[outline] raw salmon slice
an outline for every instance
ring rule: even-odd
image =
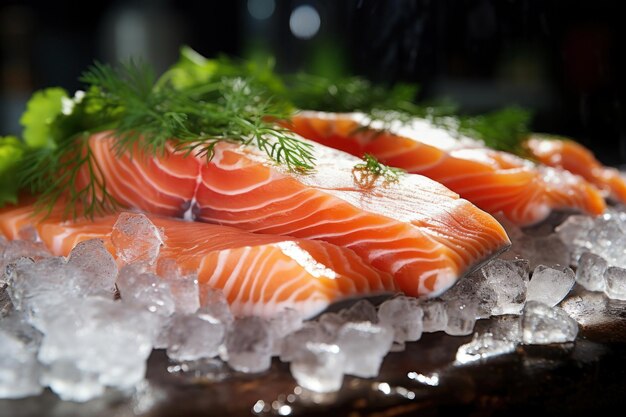
[[[190,222],[154,215],[146,215],[156,226],[162,229],[165,243],[157,260],[174,259],[184,273],[198,273],[198,282],[223,291],[236,315],[247,315],[272,316],[286,308],[295,308],[307,317],[315,315],[337,300],[358,296],[397,291],[392,278],[387,274],[373,269],[352,251],[328,243],[268,235],[258,235],[230,227],[196,222]],[[0,231],[9,239],[17,239],[22,228],[34,225],[43,243],[56,255],[67,256],[73,247],[81,241],[97,238],[103,239],[110,252],[115,255],[115,250],[111,241],[111,233],[118,216],[114,215],[100,217],[93,220],[81,219],[71,222],[60,220],[60,209],[44,219],[33,217],[33,207],[28,205],[0,210]]]
[[[356,113],[306,112],[298,113],[287,127],[307,138],[358,156],[370,154],[385,164],[429,177],[441,183],[483,209],[493,214],[500,212],[511,221],[522,226],[534,224],[546,218],[552,210],[580,211],[595,215],[604,213],[605,203],[599,190],[584,179],[559,169],[538,165],[514,155],[486,148],[482,143],[466,137],[454,137],[445,129],[436,127],[426,120],[417,119],[410,125],[395,123],[383,130],[383,124],[371,123],[365,115]]]
[[[582,145],[572,140],[564,139],[538,134],[534,134],[524,143],[524,147],[532,156],[545,165],[564,169],[582,177],[603,191],[609,198],[622,203],[626,203],[626,182],[617,169],[604,166],[595,158],[593,153]]]
[[[502,226],[491,216],[436,182],[419,175],[403,175],[394,183],[354,168],[361,160],[345,153],[311,142],[317,162],[315,171],[305,174],[296,174],[276,165],[255,148],[223,143],[217,144],[213,160],[189,156],[185,164],[179,161],[181,156],[170,151],[156,157],[144,155],[136,151],[131,155],[117,155],[112,149],[115,139],[108,133],[92,136],[90,144],[94,155],[101,167],[108,190],[117,200],[128,206],[158,213],[181,216],[188,215],[201,221],[229,225],[263,234],[276,234],[324,241],[353,250],[374,267],[393,276],[398,287],[407,294],[416,296],[441,293],[451,286],[458,278],[507,247],[510,243]]]

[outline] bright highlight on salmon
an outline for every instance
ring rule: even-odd
[[[376,270],[367,264],[351,250],[324,242],[290,238],[280,236],[254,234],[230,227],[185,221],[154,215],[147,215],[154,225],[162,229],[165,243],[159,254],[158,261],[173,259],[185,274],[197,273],[199,283],[222,290],[229,302],[234,314],[271,317],[286,308],[295,308],[305,317],[313,316],[335,301],[351,297],[398,291],[390,275]],[[61,206],[45,219],[33,218],[33,207],[28,205],[17,207],[8,207],[0,210],[0,232],[10,239],[17,239],[22,228],[34,225],[43,243],[56,255],[67,256],[75,245],[83,241],[96,238],[103,239],[110,252],[115,255],[115,250],[111,242],[111,233],[118,216],[112,215],[96,218],[92,220],[60,221]]]
[[[532,156],[545,165],[564,169],[582,177],[600,189],[611,199],[626,204],[626,182],[617,169],[604,166],[597,160],[591,151],[575,141],[546,135],[534,134],[523,144],[525,148]]]
[[[360,157],[368,153],[387,165],[426,176],[441,183],[479,207],[493,214],[501,212],[511,221],[522,226],[534,224],[544,219],[554,210],[579,211],[594,215],[604,213],[605,203],[601,194],[596,187],[583,179],[568,172],[550,167],[540,166],[511,154],[486,148],[481,143],[465,137],[453,137],[448,130],[434,126],[426,120],[418,119],[408,125],[398,122],[384,128],[382,123],[372,123],[364,114],[350,113],[300,112],[294,116],[288,127],[306,138]]]
[[[90,138],[90,146],[94,156],[101,168],[108,192],[122,204],[158,214],[181,217],[232,226],[249,231],[325,241],[352,250],[376,269],[392,275],[398,288],[407,294],[416,296],[441,294],[459,278],[506,248],[510,243],[502,226],[492,217],[438,183],[422,176],[407,174],[392,182],[356,169],[361,160],[342,152],[314,143],[312,150],[317,162],[314,172],[298,174],[276,165],[264,153],[255,148],[221,142],[215,148],[215,156],[210,160],[168,151],[156,156],[145,155],[137,150],[132,154],[119,155],[114,149],[115,138],[104,132]]]

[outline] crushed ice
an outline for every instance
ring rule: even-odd
[[[8,242],[0,239],[0,398],[19,398],[40,394],[46,386],[64,400],[86,401],[103,394],[107,388],[126,389],[139,387],[144,381],[147,359],[154,349],[163,349],[177,368],[188,368],[195,364],[218,363],[240,372],[255,373],[269,370],[274,356],[289,364],[294,379],[302,387],[315,392],[331,392],[340,389],[345,375],[369,378],[377,376],[386,355],[422,338],[423,333],[442,331],[450,335],[473,335],[470,341],[457,349],[456,364],[461,365],[515,352],[518,346],[575,342],[579,324],[559,307],[576,283],[590,291],[599,291],[614,299],[626,300],[626,212],[612,209],[598,219],[572,214],[554,229],[549,224],[524,230],[505,224],[514,244],[511,250],[464,278],[439,298],[426,300],[397,295],[376,306],[367,300],[361,300],[338,312],[327,312],[312,320],[304,321],[297,311],[288,309],[270,320],[257,317],[234,317],[223,294],[179,270],[175,260],[158,257],[167,237],[142,213],[122,213],[114,226],[110,249],[99,239],[80,242],[67,258],[52,256],[28,229],[21,236],[27,239]]]

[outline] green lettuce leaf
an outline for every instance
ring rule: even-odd
[[[10,203],[17,204],[17,197],[19,189],[18,169],[23,159],[26,150],[23,142],[12,136],[0,137],[0,206]]]
[[[54,147],[55,143],[51,128],[52,122],[62,113],[63,99],[68,99],[68,94],[64,89],[55,87],[37,91],[28,101],[26,109],[21,118],[20,122],[23,127],[23,138],[27,146],[33,148]]]
[[[177,90],[199,87],[211,82],[218,81],[223,78],[241,77],[252,83],[262,86],[272,94],[282,93],[286,90],[281,79],[274,71],[275,61],[270,57],[253,60],[237,60],[223,56],[213,59],[207,59],[188,46],[181,47],[179,60],[164,73],[157,83],[157,88],[165,82],[170,82]]]

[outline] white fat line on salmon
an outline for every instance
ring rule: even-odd
[[[254,254],[254,258],[248,264],[246,268],[247,270],[245,276],[242,277],[240,283],[235,301],[240,301],[246,294],[251,300],[254,296],[256,287],[266,263],[271,257],[271,251],[268,255],[268,246],[262,246],[260,247],[255,247]],[[259,262],[261,262],[261,267],[257,266]],[[268,278],[263,275],[264,280]]]
[[[274,204],[288,202],[295,197],[306,193],[310,193],[309,189],[304,188],[292,194],[282,195],[279,197],[265,200],[261,203],[257,205],[245,206],[240,207],[224,206],[215,205],[215,201],[210,204],[206,204],[198,207],[201,209],[209,209],[212,211],[239,212],[243,212],[255,210],[261,210]],[[225,199],[224,201],[229,201]]]
[[[443,255],[438,255],[440,256],[428,258],[421,257],[417,257],[409,259],[401,259],[394,262],[391,265],[388,269],[392,275],[398,274],[396,273],[406,266],[411,264],[426,265],[440,262],[445,264],[447,263],[449,264],[453,262],[450,259]],[[455,271],[454,276],[459,276]],[[422,279],[421,275],[418,279]]]
[[[258,276],[262,276],[263,277],[260,283],[260,287],[258,291],[259,296],[258,297],[259,300],[266,300],[269,298],[266,294],[266,290],[268,286],[272,280],[266,277],[273,277],[272,273],[273,273],[276,263],[274,259],[271,255],[276,248],[272,247],[264,247],[261,254],[262,262],[260,267],[257,272]],[[270,253],[270,255],[266,255],[266,251]]]
[[[102,238],[102,234],[100,233],[93,233],[79,232],[73,231],[70,233],[75,233],[74,239],[71,243],[70,247],[74,248],[75,246],[84,241],[92,239],[96,239],[103,240]],[[62,252],[58,252],[56,253],[60,253]]]
[[[252,145],[238,145],[221,143],[216,146],[214,150],[214,154],[211,163],[221,170],[228,171],[234,171],[239,170],[251,165],[246,159],[268,166],[273,166],[273,164],[268,163],[268,156]],[[222,164],[224,152],[233,152],[237,153],[240,151],[245,154],[245,158],[239,158],[236,163],[232,163]],[[270,140],[270,145],[275,142]]]
[[[134,192],[128,184],[128,181],[119,181],[120,186],[116,185],[116,181],[109,181],[107,184],[107,188],[113,190],[118,197],[117,198],[123,205],[132,206],[134,205],[133,200],[126,192],[122,191],[121,186],[129,190],[127,191],[132,194]],[[143,196],[143,200],[155,207],[173,211],[174,212],[180,209],[179,207],[161,203],[149,198],[145,193]],[[146,175],[139,178],[131,171],[127,168],[126,164],[120,163],[119,165],[133,181],[132,183],[140,185],[139,189],[141,189],[142,180]],[[115,172],[115,169],[111,166],[108,158],[104,158],[100,163],[106,164],[106,172]],[[182,200],[179,196],[178,200]],[[120,176],[121,179],[124,176]],[[121,200],[119,196],[122,196]]]
[[[261,216],[251,217],[245,219],[229,220],[226,217],[222,218],[218,217],[215,210],[211,210],[211,216],[198,216],[204,220],[213,221],[220,224],[227,225],[233,225],[238,227],[247,223],[255,223],[262,224],[261,220],[276,218],[286,218],[284,211],[279,211],[269,212]],[[245,227],[246,231],[257,232],[268,233],[269,230],[279,227],[283,227],[290,224],[297,223],[303,220],[319,216],[321,209],[332,209],[338,204],[326,199],[320,204],[318,204],[318,210],[309,212],[306,216],[296,218],[287,222],[272,224],[268,226],[259,228],[249,227]],[[294,213],[299,208],[309,203],[314,204],[322,197],[315,195],[311,195],[311,197],[302,200],[296,205],[288,208],[290,213]],[[225,212],[228,216],[229,211],[219,210]],[[206,206],[200,206],[202,211]]]
[[[212,288],[218,288],[217,285],[219,279],[223,272],[229,256],[231,251],[230,249],[225,249],[218,252],[217,267],[213,268],[211,276],[206,280],[208,286]],[[210,269],[206,264],[208,257],[203,257],[200,263],[198,270],[201,271],[205,269],[205,268]],[[226,293],[224,290],[224,294],[227,295]]]
[[[429,298],[437,297],[447,290],[460,278],[458,274],[448,268],[442,269],[428,272],[423,274],[419,277],[419,281],[418,292],[422,294],[428,294]],[[433,275],[436,275],[434,286],[432,291],[425,286],[425,282]]]
[[[316,234],[312,232],[319,228],[324,228],[330,226],[340,225],[344,226],[348,224],[360,221],[367,222],[368,213],[358,213],[349,217],[333,219],[322,218],[314,223],[307,224],[297,229],[291,229],[290,233],[300,233],[307,232],[306,239],[321,240],[331,237],[338,237],[349,236],[355,233],[377,229],[383,229],[390,226],[388,225],[365,226],[356,228],[350,227],[349,231],[342,231],[335,233],[320,233]],[[274,224],[270,228],[281,227],[312,218],[320,217],[321,210],[305,217],[301,217],[293,221]]]
[[[370,264],[380,258],[390,254],[402,254],[413,253],[416,255],[409,259],[405,259],[395,262],[411,262],[426,259],[431,260],[436,258],[423,258],[423,255],[438,253],[447,246],[445,246],[433,240],[432,250],[425,250],[421,247],[417,247],[417,246],[398,249],[394,248],[368,250],[367,259]],[[376,241],[373,241],[371,246],[375,245]]]
[[[196,197],[198,193],[199,188],[202,183],[202,164],[198,162],[197,166],[197,170],[195,178],[196,183],[194,189],[192,199],[188,202],[188,206],[183,215],[183,219],[187,221],[194,221],[196,217],[196,213],[198,208]]]
[[[282,299],[287,302],[297,300],[300,294],[307,291],[313,291],[312,294],[321,294],[322,298],[328,299],[329,298],[320,291],[316,281],[308,279],[307,274],[304,270],[300,270],[297,274],[289,277],[281,282],[281,286],[277,288],[273,291],[269,300],[269,304],[278,304],[280,299]],[[291,288],[297,285],[297,290],[289,290],[290,286]],[[304,282],[306,285],[298,285],[296,284]]]
[[[271,264],[265,276],[274,277],[279,277],[281,286],[285,285],[285,280],[294,276],[287,273],[293,268],[293,264],[283,258],[280,258],[271,263]],[[271,284],[275,284],[275,280],[265,279],[262,283],[260,291],[260,299],[266,302],[270,302],[273,296],[275,296],[276,292],[275,288]],[[303,270],[299,268],[299,274],[303,274]]]
[[[243,247],[243,253],[239,256],[238,261],[235,267],[231,272],[231,273],[226,279],[225,286],[224,284],[223,292],[230,295],[233,291],[233,287],[236,281],[236,277],[240,276],[242,268],[247,261],[247,259],[250,254],[252,248],[248,247]],[[230,296],[229,299],[233,299]]]
[[[155,176],[150,175],[150,169],[144,164],[139,163],[138,158],[129,158],[132,165],[137,173],[137,174],[141,174],[139,181],[143,181],[147,182],[150,186],[160,194],[176,199],[180,200],[181,196],[180,195],[162,188],[159,184],[154,181]],[[155,158],[151,158],[148,163],[155,160]],[[133,171],[129,171],[132,176]],[[122,166],[125,164],[121,164]]]
[[[161,158],[153,158],[152,160],[153,162],[156,166],[158,168],[165,173],[172,177],[186,180],[197,179],[198,175],[183,175],[179,172],[175,172],[170,169],[167,165],[163,164]]]
[[[209,190],[214,192],[218,194],[230,196],[234,195],[238,195],[250,192],[275,181],[282,178],[286,178],[281,174],[276,174],[275,172],[271,172],[265,180],[256,182],[249,186],[230,190],[221,188],[214,185],[215,184],[208,183],[202,178],[201,180],[203,185]],[[226,173],[222,175],[230,175]]]
[[[69,228],[62,233],[55,235],[52,241],[52,247],[53,253],[61,253],[62,251],[63,243],[65,239],[73,234],[75,232],[71,229]]]
[[[308,273],[317,278],[322,277],[332,279],[337,279],[337,274],[333,271],[313,258],[311,254],[301,248],[296,242],[290,241],[286,241],[274,244],[287,256],[293,259],[307,271]]]

